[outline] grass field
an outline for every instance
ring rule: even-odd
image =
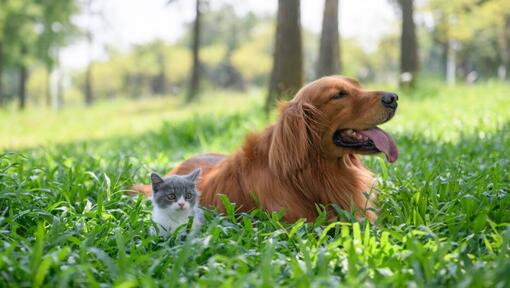
[[[427,287],[449,286],[462,287],[510,287],[510,84],[486,83],[473,86],[423,88],[414,93],[400,92],[400,109],[394,120],[383,127],[395,136],[402,156],[394,165],[388,165],[382,157],[367,157],[364,162],[380,177],[379,218],[375,225],[366,222],[304,223],[285,224],[278,213],[218,214],[208,210],[206,224],[195,238],[186,238],[176,234],[166,240],[151,235],[150,203],[140,198],[126,197],[123,190],[138,181],[148,182],[148,171],[164,172],[187,156],[206,151],[230,152],[240,145],[247,132],[263,128],[269,121],[262,112],[258,93],[248,97],[216,94],[196,107],[181,107],[178,100],[163,98],[148,102],[125,102],[105,103],[92,108],[73,108],[56,114],[41,110],[33,110],[20,114],[9,111],[0,111],[0,205],[0,287],[54,287],[77,286],[155,287],[192,286],[212,287],[277,286],[308,287],[366,286]]]

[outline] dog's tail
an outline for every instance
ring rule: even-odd
[[[151,197],[153,192],[152,189],[152,185],[140,184],[134,184],[128,191],[127,189],[127,194],[131,196],[135,196],[139,194],[143,194],[147,197]]]

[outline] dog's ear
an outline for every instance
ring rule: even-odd
[[[284,105],[280,117],[274,128],[269,153],[269,167],[276,173],[281,173],[287,175],[305,166],[311,146],[310,131],[310,123],[308,123],[306,107],[300,103],[292,101]]]

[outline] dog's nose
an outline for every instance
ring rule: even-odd
[[[382,97],[382,103],[385,107],[394,109],[397,108],[398,104],[397,103],[398,99],[398,95],[394,93],[384,93]]]

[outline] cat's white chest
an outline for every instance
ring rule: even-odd
[[[201,213],[200,209],[196,208],[183,211],[169,211],[169,209],[162,209],[155,206],[153,210],[152,220],[159,225],[159,235],[165,236],[172,232],[180,226],[189,222],[189,217],[194,217],[192,228],[192,230],[197,230],[200,225],[199,220],[197,216],[198,213]]]

